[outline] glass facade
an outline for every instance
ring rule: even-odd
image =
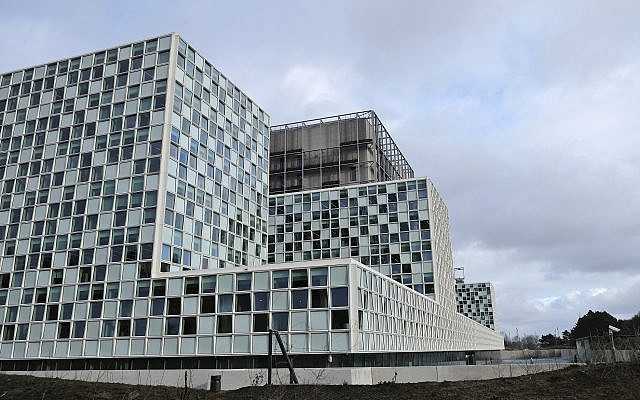
[[[492,284],[488,282],[480,283],[474,283],[456,282],[457,306],[458,312],[491,329],[496,330],[496,325],[494,309],[495,309],[494,289]]]
[[[357,262],[346,259],[264,266],[249,272],[234,270],[166,278],[138,279],[134,270],[114,265],[89,273],[88,269],[68,269],[62,277],[47,270],[29,270],[22,275],[0,274],[3,303],[0,307],[1,359],[145,357],[268,354],[268,328],[279,330],[290,353],[430,351],[489,349],[495,347],[500,339],[498,334],[487,334],[480,325],[393,280],[386,277]]]
[[[406,352],[441,351],[450,351],[456,349],[475,350],[498,349],[503,347],[503,340],[501,335],[460,314],[455,310],[411,289],[355,261],[352,265],[353,290],[357,295],[357,327],[352,339],[353,347],[361,352],[394,351]]]
[[[269,116],[249,98],[176,35],[148,40],[28,69],[0,75],[0,237],[4,269],[65,267],[114,262],[149,262],[161,258],[160,272],[233,266],[257,266],[265,261]],[[162,239],[162,246],[153,246],[156,236]]]
[[[0,358],[34,358],[171,356],[186,355],[264,354],[268,352],[268,328],[279,330],[292,353],[340,351],[345,352],[349,349],[350,301],[348,265],[332,265],[263,268],[252,272],[224,272],[220,270],[215,274],[149,279],[138,279],[134,269],[112,265],[95,270],[92,276],[90,268],[66,269],[64,275],[53,274],[48,270],[30,270],[22,274],[0,274],[1,287],[0,328],[1,335]]]
[[[12,274],[11,287],[49,283],[25,279],[27,272],[38,269],[62,281],[69,268],[77,271],[88,268],[94,276],[108,264],[124,265],[142,277],[150,273],[156,224],[166,98],[171,39],[167,36],[2,75],[0,79],[0,187],[0,220],[1,272]]]
[[[269,116],[216,69],[176,35],[167,35],[0,75],[0,320],[3,357],[14,341],[27,340],[16,344],[20,355],[47,357],[69,355],[101,355],[122,353],[122,343],[102,344],[103,338],[192,332],[200,325],[189,315],[194,300],[148,300],[154,290],[161,291],[161,280],[149,280],[167,272],[234,266],[258,266],[265,262]],[[132,343],[129,352],[156,353],[154,343],[142,350]],[[134,316],[173,316],[144,322]]]
[[[269,199],[269,232],[268,261],[276,263],[336,258],[353,258],[379,272],[422,293],[435,294],[433,260],[427,179],[422,178],[372,184],[273,196]]]
[[[175,64],[175,82],[172,88],[171,123],[168,147],[165,207],[162,228],[161,272],[236,266],[257,266],[264,263],[265,257],[268,179],[269,116],[241,91],[184,41],[177,38]]]

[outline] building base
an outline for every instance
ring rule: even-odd
[[[340,385],[344,384],[365,385],[392,383],[407,383],[494,379],[513,377],[556,370],[565,368],[572,364],[564,363],[550,363],[546,364],[456,365],[427,366],[411,367],[369,367],[347,368],[306,368],[296,369],[296,374],[301,384],[314,385]],[[156,385],[184,387],[186,378],[187,385],[191,388],[209,390],[214,376],[220,377],[221,390],[232,390],[249,386],[260,386],[266,383],[267,371],[263,369],[183,369],[157,370],[73,370],[41,371],[10,371],[2,373],[77,380],[91,382],[114,383],[137,385]],[[289,384],[289,375],[287,369],[276,369],[273,373],[274,384]]]
[[[0,360],[0,371],[34,371],[109,370],[174,370],[178,369],[189,370],[212,369],[258,369],[267,368],[268,362],[268,356],[262,355],[249,355],[245,356],[173,357],[113,358],[51,359],[25,360]],[[439,352],[403,353],[362,353],[340,354],[294,354],[290,356],[295,368],[347,368],[370,367],[401,367],[447,365],[465,365],[473,352]],[[285,361],[283,357],[274,355],[274,366],[284,365]]]

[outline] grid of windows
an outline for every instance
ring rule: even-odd
[[[235,316],[235,312],[252,311],[244,296],[231,295],[231,313],[226,315],[229,296],[216,294],[216,276],[197,278],[153,279],[155,228],[160,227],[162,271],[237,265],[261,265],[265,260],[269,116],[175,34],[0,75],[0,326],[1,353],[5,356],[9,347],[14,357],[102,356],[112,354],[133,354],[175,354],[176,335],[195,335],[210,322],[221,331],[243,329],[247,315]],[[305,307],[301,288],[286,298],[295,301],[296,322]],[[258,328],[271,321],[269,305],[256,318]],[[275,318],[284,323],[285,306]],[[215,315],[201,322],[199,313]],[[143,349],[134,337],[145,337]],[[224,350],[226,338],[215,345]],[[191,337],[181,350],[197,340]]]
[[[111,357],[251,354],[267,354],[268,328],[279,330],[291,353],[421,351],[489,349],[502,347],[500,335],[385,276],[353,260],[332,260],[263,267],[249,272],[241,271],[167,278],[152,278],[148,275],[139,276],[134,264],[68,268],[56,273],[49,270],[30,270],[23,273],[0,273],[0,357],[18,359],[40,358]]]
[[[496,330],[494,315],[494,292],[492,283],[472,283],[456,282],[456,290],[457,296],[458,312],[491,329]]]
[[[137,263],[144,269],[152,258],[154,229],[168,70],[170,37],[163,37],[14,72],[0,76],[0,253],[2,257],[1,272],[13,271],[15,280],[27,269],[51,269],[52,274],[63,274],[59,268],[126,262]]]
[[[233,84],[183,41],[179,40],[177,50],[176,82],[173,95],[171,139],[168,167],[166,207],[164,215],[162,258],[162,271],[177,271],[187,269],[207,269],[231,265],[256,266],[263,264],[266,259],[266,212],[268,189],[269,116]]]
[[[427,183],[427,179],[412,179],[403,181],[381,183],[318,191],[272,196],[269,201],[269,221],[268,262],[272,263],[335,258],[353,258],[421,293],[431,294],[435,292]]]
[[[325,265],[291,268],[279,267],[254,271],[153,279],[148,275],[138,276],[134,265],[70,268],[56,272],[41,270],[0,274],[0,357],[9,358],[142,356],[151,355],[267,353],[268,328],[279,329],[291,352],[310,352],[347,351],[349,346],[350,312],[349,269],[347,265]]]
[[[429,297],[407,289],[399,283],[360,264],[354,263],[354,290],[357,294],[357,335],[353,334],[354,348],[362,352],[385,351],[438,351],[458,349],[471,350],[503,349],[503,341],[501,335],[462,315],[447,306],[433,300]]]

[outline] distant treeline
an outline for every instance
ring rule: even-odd
[[[505,334],[505,347],[513,349],[528,349],[549,347],[558,348],[575,346],[575,340],[581,338],[607,335],[610,325],[619,328],[620,332],[615,334],[618,336],[640,336],[640,312],[630,319],[618,319],[605,311],[595,311],[589,310],[586,314],[579,318],[572,329],[563,331],[561,335],[559,334],[550,333],[539,336],[534,335],[512,336]]]

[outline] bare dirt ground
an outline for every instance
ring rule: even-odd
[[[573,367],[562,370],[515,378],[504,378],[482,381],[404,384],[387,383],[371,386],[297,386],[249,387],[233,391],[214,394],[205,391],[157,386],[137,386],[6,375],[0,374],[0,400],[16,399],[23,400],[69,399],[90,400],[243,400],[247,399],[310,400],[348,399],[367,400],[379,399],[392,400],[417,399],[495,400],[502,399],[534,400],[567,399],[640,399],[640,364],[618,364],[587,367]]]

